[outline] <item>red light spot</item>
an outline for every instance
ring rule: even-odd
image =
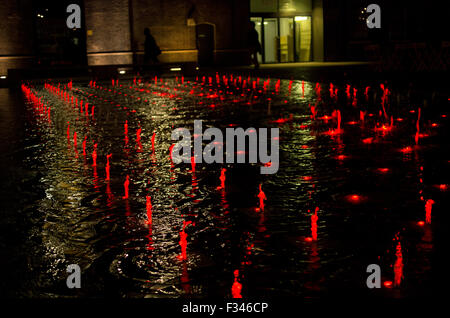
[[[424,226],[425,224],[425,222],[423,221],[419,221],[417,224],[420,226]]]
[[[355,194],[350,194],[352,195],[348,195],[345,197],[348,202],[355,204],[362,203],[365,199],[365,197]]]
[[[401,149],[401,152],[406,153],[412,152],[412,148],[409,146],[406,147]]]
[[[387,173],[389,170],[389,168],[378,168],[377,170],[382,173]]]
[[[373,142],[373,138],[371,137],[367,138],[366,138],[362,140],[363,142],[363,143],[367,144],[371,144]]]
[[[355,125],[358,123],[355,121],[349,121],[351,122],[347,122],[347,124],[351,125]]]
[[[382,284],[387,288],[391,288],[393,284],[392,281],[386,281]]]
[[[347,156],[343,155],[338,155],[336,158],[339,160],[343,160],[347,158]]]
[[[448,189],[448,185],[446,184],[440,184],[439,186],[440,190],[445,191]]]
[[[381,126],[381,127],[374,129],[376,130],[387,131],[391,130],[391,127],[384,125]]]
[[[301,178],[305,181],[313,180],[312,179],[312,177],[310,176],[304,176]]]
[[[301,148],[303,149],[307,149],[310,148],[306,145],[302,145]]]
[[[436,123],[432,123],[432,127],[437,127],[439,125]]]
[[[313,240],[312,237],[307,237],[306,236],[305,241],[310,242]]]

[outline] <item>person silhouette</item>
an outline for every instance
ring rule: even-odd
[[[255,28],[255,22],[251,21],[250,22],[249,26],[250,24],[248,35],[248,46],[249,50],[250,58],[255,67],[255,69],[259,68],[259,64],[257,55],[258,53],[262,54],[262,47],[259,41],[259,35]]]
[[[154,38],[151,34],[149,29],[148,27],[144,29],[145,40],[144,45],[144,62],[146,65],[150,61],[154,63],[159,63],[157,56],[161,55],[161,51],[156,42]]]

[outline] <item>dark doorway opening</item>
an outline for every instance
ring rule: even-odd
[[[70,66],[87,65],[86,48],[86,30],[84,20],[84,5],[83,1],[78,0],[62,0],[58,1],[41,0],[37,1],[33,1],[34,31],[34,48],[36,56],[36,63],[40,66]],[[78,4],[81,9],[81,28],[77,29],[69,29],[66,23],[67,17],[71,14],[66,12],[67,6],[71,4]]]

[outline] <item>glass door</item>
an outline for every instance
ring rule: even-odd
[[[278,31],[278,23],[277,18],[263,18],[264,36],[264,42],[263,46],[264,56],[264,63],[276,63],[278,60],[278,53],[279,44]]]
[[[295,16],[294,20],[295,22],[295,53],[296,51],[295,61],[300,62],[306,62],[311,61],[311,16]]]
[[[280,18],[280,29],[279,48],[279,52],[280,62],[294,62],[294,18]]]
[[[296,62],[307,62],[311,61],[312,23],[311,16],[291,16],[293,17],[273,18],[251,17],[251,21],[255,22],[255,27],[258,33],[263,50],[262,56],[258,54],[258,59],[260,63]]]

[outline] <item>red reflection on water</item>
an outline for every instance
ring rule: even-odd
[[[242,284],[238,282],[239,272],[239,270],[235,270],[234,273],[234,281],[231,290],[233,299],[234,298],[242,298],[241,292],[242,290]]]
[[[71,123],[67,122],[68,126],[67,127],[67,138],[69,142],[70,140],[70,124]]]
[[[290,114],[289,118],[280,118],[272,121],[272,123],[285,123],[293,120],[293,114]]]
[[[129,186],[130,182],[129,179],[129,175],[126,176],[126,181],[124,183],[124,190],[125,196],[124,194],[123,199],[128,199],[129,197]]]
[[[435,202],[434,200],[430,199],[429,198],[426,202],[425,206],[426,214],[426,222],[427,224],[431,224],[431,218],[432,206]]]
[[[267,198],[265,194],[262,190],[262,186],[260,183],[259,188],[259,192],[258,196],[259,200],[259,206],[262,212],[263,210],[264,212],[264,200],[267,200]]]

